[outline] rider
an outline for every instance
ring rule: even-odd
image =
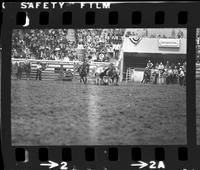
[[[107,75],[109,70],[110,72],[112,69],[112,72],[115,68],[113,63],[110,63],[108,67],[106,68],[102,74],[103,74]]]
[[[114,65],[111,63],[110,62],[109,66],[107,66],[104,70],[104,71],[99,74],[100,79],[103,79],[105,75],[106,77],[111,75],[108,75],[113,73],[109,72],[112,70],[112,72],[114,68],[115,69]],[[105,82],[104,83],[105,85]]]
[[[86,68],[87,68],[87,73],[89,73],[89,66],[90,66],[87,60],[84,58],[83,61],[83,67]]]
[[[142,81],[140,82],[142,83],[146,83],[150,81],[150,79],[149,75],[150,69],[147,67],[145,67],[145,68]]]
[[[78,71],[80,75],[81,78],[80,81],[81,83],[83,81],[86,85],[87,79],[87,75],[89,72],[89,67],[90,67],[88,63],[84,57],[83,62],[79,68],[78,67]],[[85,76],[85,80],[84,78]]]

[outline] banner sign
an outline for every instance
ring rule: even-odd
[[[133,36],[129,38],[131,42],[135,45],[136,45],[140,42],[142,38],[138,36]]]
[[[173,48],[180,48],[180,39],[169,39],[165,38],[167,39],[159,39],[158,42],[158,47],[160,48],[164,47],[165,49],[166,47]]]

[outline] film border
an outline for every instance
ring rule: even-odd
[[[86,28],[93,27],[112,28],[116,27],[123,28],[125,27],[130,28],[134,27],[137,28],[169,28],[174,27],[183,28],[187,28],[188,41],[187,50],[187,61],[189,69],[187,80],[187,146],[171,146],[165,145],[159,146],[165,149],[166,155],[167,156],[171,157],[168,166],[178,169],[181,166],[178,161],[175,163],[170,162],[172,160],[177,160],[177,156],[173,155],[179,147],[184,147],[188,148],[189,161],[187,161],[188,167],[198,167],[198,161],[194,159],[199,153],[199,148],[196,144],[196,116],[195,109],[196,105],[195,98],[195,57],[196,55],[195,50],[196,28],[200,27],[200,21],[195,17],[200,15],[199,11],[200,3],[173,3],[173,7],[171,3],[151,3],[132,4],[113,4],[111,8],[107,10],[87,9],[85,8],[81,10],[77,7],[71,8],[76,15],[72,17],[72,24],[68,26],[64,26],[64,28]],[[11,32],[13,28],[23,28],[15,25],[16,13],[23,10],[17,8],[14,3],[5,8],[3,13],[2,40],[2,46],[7,48],[2,48],[2,54],[8,57],[2,58],[2,70],[4,70],[2,73],[2,96],[5,100],[2,100],[2,134],[3,140],[2,140],[4,159],[5,165],[10,165],[9,161],[15,162],[14,158],[10,158],[8,162],[9,155],[13,155],[14,151],[16,147],[11,147],[11,142],[7,142],[10,138],[10,133],[8,130],[11,124],[6,120],[10,120],[10,109],[8,109],[10,104],[10,92],[7,90],[10,85],[10,79],[7,73],[10,73],[10,63],[9,59],[10,53],[11,45],[9,40],[8,42],[8,36],[11,40]],[[27,10],[30,18],[31,24],[28,28],[63,28],[61,20],[63,10],[55,9],[51,11],[49,18],[50,18],[49,25],[43,26],[38,26],[38,20],[34,18],[39,18],[39,13],[45,10]],[[120,161],[117,161],[117,166],[113,165],[107,165],[116,169],[120,169],[128,165],[123,165],[123,155],[130,153],[129,149],[134,146],[113,146],[117,147],[121,156]],[[94,11],[96,16],[96,20],[95,24],[91,26],[85,25],[84,13],[88,11]],[[136,146],[142,148],[144,159],[153,159],[153,149],[158,146],[151,145],[147,146]],[[108,21],[107,16],[110,11],[117,11],[119,15],[118,25],[108,25]],[[77,162],[81,167],[81,162],[85,163],[82,156],[78,157],[80,151],[84,152],[85,146],[70,146],[75,154]],[[131,23],[131,11],[140,11],[142,14],[142,19],[141,24],[135,25]],[[156,11],[164,11],[165,15],[165,20],[164,24],[155,24],[154,19],[154,15]],[[187,11],[188,15],[188,20],[187,24],[178,24],[178,19],[177,15],[179,11]],[[53,157],[56,161],[59,157],[56,148],[62,149],[63,146],[47,146],[50,153],[54,153]],[[34,149],[41,147],[33,147],[21,146],[22,148],[26,148],[30,153],[33,152],[32,156],[30,155],[33,161],[32,164],[39,161],[33,156],[38,155]],[[97,153],[105,158],[105,154],[101,151],[103,151],[110,146],[89,146],[95,148]],[[101,162],[109,163],[104,158]],[[55,16],[59,19],[53,20],[52,16]],[[100,159],[96,163],[100,166]]]

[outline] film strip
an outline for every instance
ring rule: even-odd
[[[179,170],[196,170],[200,169],[199,157],[200,153],[199,144],[200,135],[199,122],[200,109],[198,104],[200,100],[199,87],[199,33],[200,23],[198,19],[200,3],[195,2],[81,2],[9,2],[2,3],[1,54],[1,141],[4,169],[28,170],[34,169],[103,170],[156,169]]]

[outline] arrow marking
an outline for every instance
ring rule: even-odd
[[[136,164],[132,164],[129,166],[134,166],[132,167],[137,166],[138,166],[140,170],[141,169],[149,165],[147,163],[142,161],[137,161],[140,163]]]
[[[50,169],[57,167],[59,164],[55,162],[49,160],[48,162],[50,163],[43,163],[39,165],[41,166],[49,166],[49,170]]]

